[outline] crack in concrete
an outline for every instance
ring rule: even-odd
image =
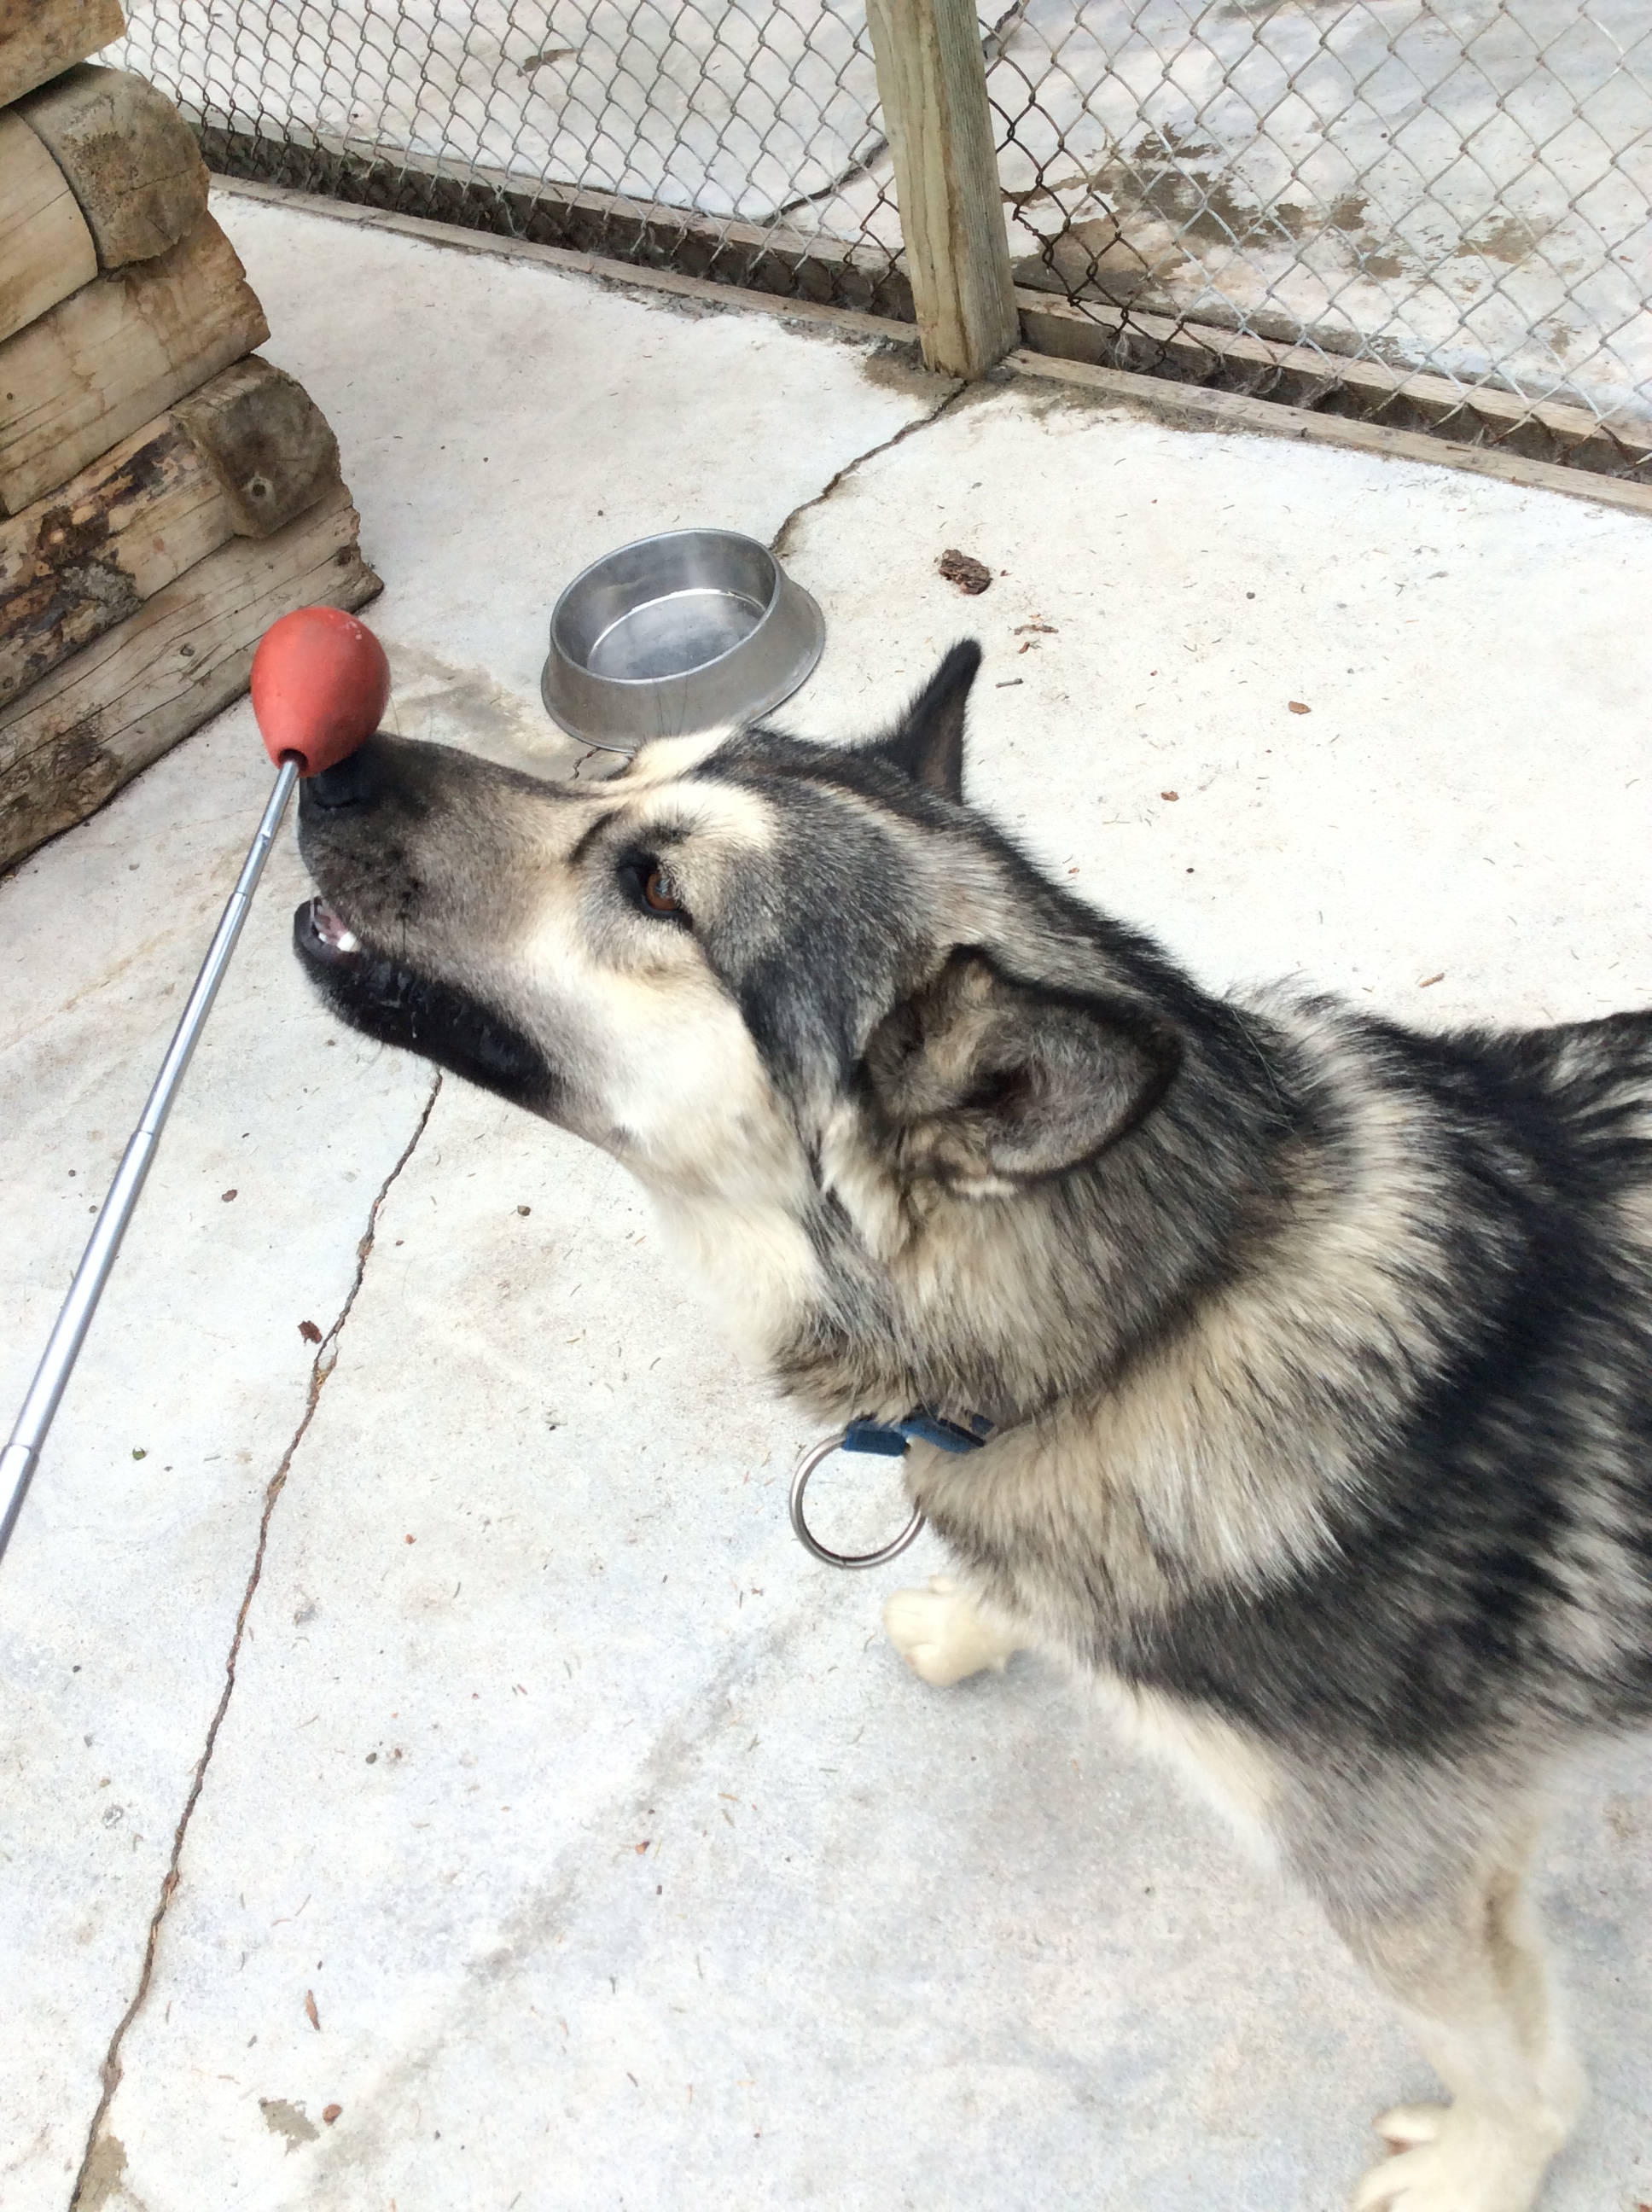
[[[180,1879],[180,1862],[187,1832],[234,1687],[238,1664],[250,1609],[260,1582],[274,1511],[295,1458],[315,1416],[322,1391],[337,1363],[337,1343],[362,1287],[382,1207],[423,1137],[443,1084],[438,1071],[411,1135],[375,1194],[365,1231],[357,1244],[355,1271],[343,1304],[314,1354],[304,1412],[266,1489],[252,1566],[237,1614],[225,1668],[224,1682],[175,1832],[168,1866],[149,1926],[137,1989],[113,2032],[101,2069],[103,2089],[90,2124],[85,2154],[70,2199],[70,2212],[94,2212],[107,2201],[119,2174],[97,2171],[97,2157],[107,2115],[122,2078],[121,2049],[125,2034],[143,2007],[150,1986],[162,1924]]]
[[[858,472],[864,465],[933,425],[976,387],[963,380],[954,380],[943,398],[927,412],[908,423],[888,438],[855,455],[837,470],[823,489],[793,509],[769,542],[769,550],[779,559],[789,558],[791,537],[804,516],[830,500],[847,479]]]

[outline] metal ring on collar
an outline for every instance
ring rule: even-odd
[[[790,1518],[794,1533],[805,1549],[821,1562],[839,1568],[854,1570],[873,1568],[893,1560],[908,1547],[926,1523],[922,1510],[915,1508],[907,1526],[890,1544],[874,1552],[860,1554],[842,1554],[823,1546],[810,1530],[805,1515],[805,1498],[809,1481],[820,1464],[842,1447],[848,1431],[841,1429],[807,1451],[799,1464],[792,1481],[789,1499]]]

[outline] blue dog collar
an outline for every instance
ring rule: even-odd
[[[866,1420],[853,1420],[844,1432],[841,1450],[902,1457],[911,1441],[925,1442],[951,1454],[961,1454],[981,1448],[993,1435],[996,1425],[982,1415],[965,1413],[958,1422],[919,1407],[896,1424],[880,1425]]]
[[[897,1557],[912,1543],[925,1524],[922,1510],[914,1510],[905,1528],[891,1543],[877,1551],[861,1554],[842,1554],[822,1544],[808,1527],[804,1503],[809,1481],[820,1464],[839,1449],[896,1459],[903,1456],[912,1441],[927,1443],[949,1454],[962,1454],[981,1448],[994,1432],[995,1424],[982,1415],[965,1413],[959,1421],[918,1408],[897,1424],[881,1424],[865,1419],[854,1421],[805,1452],[795,1472],[789,1495],[790,1518],[795,1535],[811,1554],[823,1563],[847,1570],[880,1566]]]

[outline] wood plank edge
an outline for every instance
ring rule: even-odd
[[[1652,486],[1610,478],[1594,471],[1513,455],[1420,432],[1364,423],[1273,401],[1258,399],[1022,349],[1010,356],[1004,368],[1013,374],[1066,385],[1155,416],[1176,427],[1279,437],[1477,474],[1525,489],[1551,491],[1652,516]]]
[[[665,270],[650,269],[593,253],[544,245],[363,205],[213,172],[212,191],[288,208],[357,227],[383,229],[442,247],[550,267],[563,273],[594,278],[605,285],[642,293],[661,293],[719,308],[813,325],[917,350],[919,336],[914,325],[861,311],[757,291]]]
[[[1374,406],[1399,399],[1434,416],[1432,428],[1466,413],[1501,423],[1506,431],[1534,425],[1580,445],[1591,442],[1608,450],[1614,434],[1603,419],[1578,404],[1530,398],[1482,383],[1464,386],[1441,374],[1419,368],[1399,369],[1373,357],[1336,355],[1306,343],[1287,343],[1199,322],[1121,307],[1101,301],[1074,301],[1023,286],[1016,291],[1025,349],[1098,366],[1118,367],[1101,349],[1133,333],[1171,356],[1198,356],[1257,374],[1274,374],[1356,395]],[[1206,380],[1195,373],[1173,380],[1201,385]]]

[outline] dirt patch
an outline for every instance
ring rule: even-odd
[[[891,321],[889,337],[873,342],[862,355],[861,371],[866,381],[879,389],[932,402],[946,386],[957,389],[958,380],[940,376],[922,366],[915,326]]]
[[[301,2106],[285,2100],[259,2099],[259,2106],[269,2131],[285,2136],[288,2154],[303,2144],[319,2139],[319,2130],[307,2117]]]
[[[142,2212],[142,2207],[124,2185],[127,2157],[120,2139],[108,2133],[100,2135],[87,2158],[73,2201],[73,2212],[104,2212],[104,2208],[118,2203],[125,2212]]]

